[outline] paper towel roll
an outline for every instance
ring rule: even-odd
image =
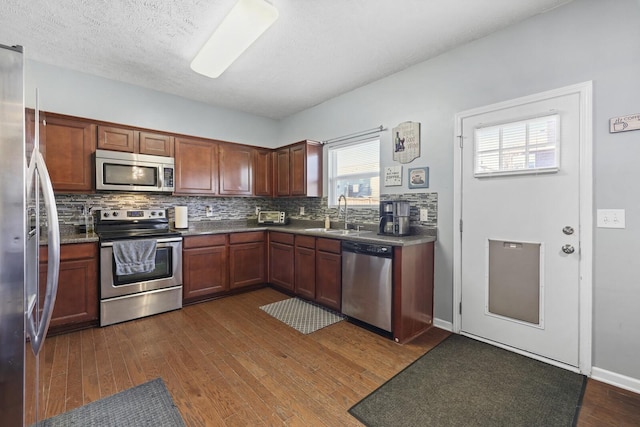
[[[187,206],[176,206],[175,209],[175,228],[181,229],[186,228],[188,228],[188,213]]]

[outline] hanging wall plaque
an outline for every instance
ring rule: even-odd
[[[616,133],[620,132],[636,130],[640,130],[640,114],[633,114],[631,115],[617,117],[610,119],[610,133]]]
[[[420,123],[407,121],[399,124],[397,127],[393,128],[392,134],[393,152],[393,160],[402,163],[409,163],[420,156]]]

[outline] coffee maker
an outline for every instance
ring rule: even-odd
[[[378,234],[385,235],[404,236],[409,234],[410,210],[410,205],[408,201],[400,200],[396,200],[394,201],[384,201],[380,202],[380,212],[379,229]]]

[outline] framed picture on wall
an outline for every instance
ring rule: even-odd
[[[412,168],[408,169],[408,189],[421,188],[429,188],[429,167],[421,167],[419,168]]]

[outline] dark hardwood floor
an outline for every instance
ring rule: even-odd
[[[266,314],[257,307],[288,297],[269,288],[187,307],[181,310],[111,326],[51,337],[45,346],[43,385],[45,397],[42,407],[45,417],[53,416],[161,376],[188,426],[268,426],[272,425],[307,426],[361,426],[348,412],[349,408],[416,359],[448,336],[449,332],[435,328],[407,345],[400,345],[346,322],[340,322],[309,335],[302,335]],[[640,426],[640,395],[589,380],[578,424],[582,426]]]

